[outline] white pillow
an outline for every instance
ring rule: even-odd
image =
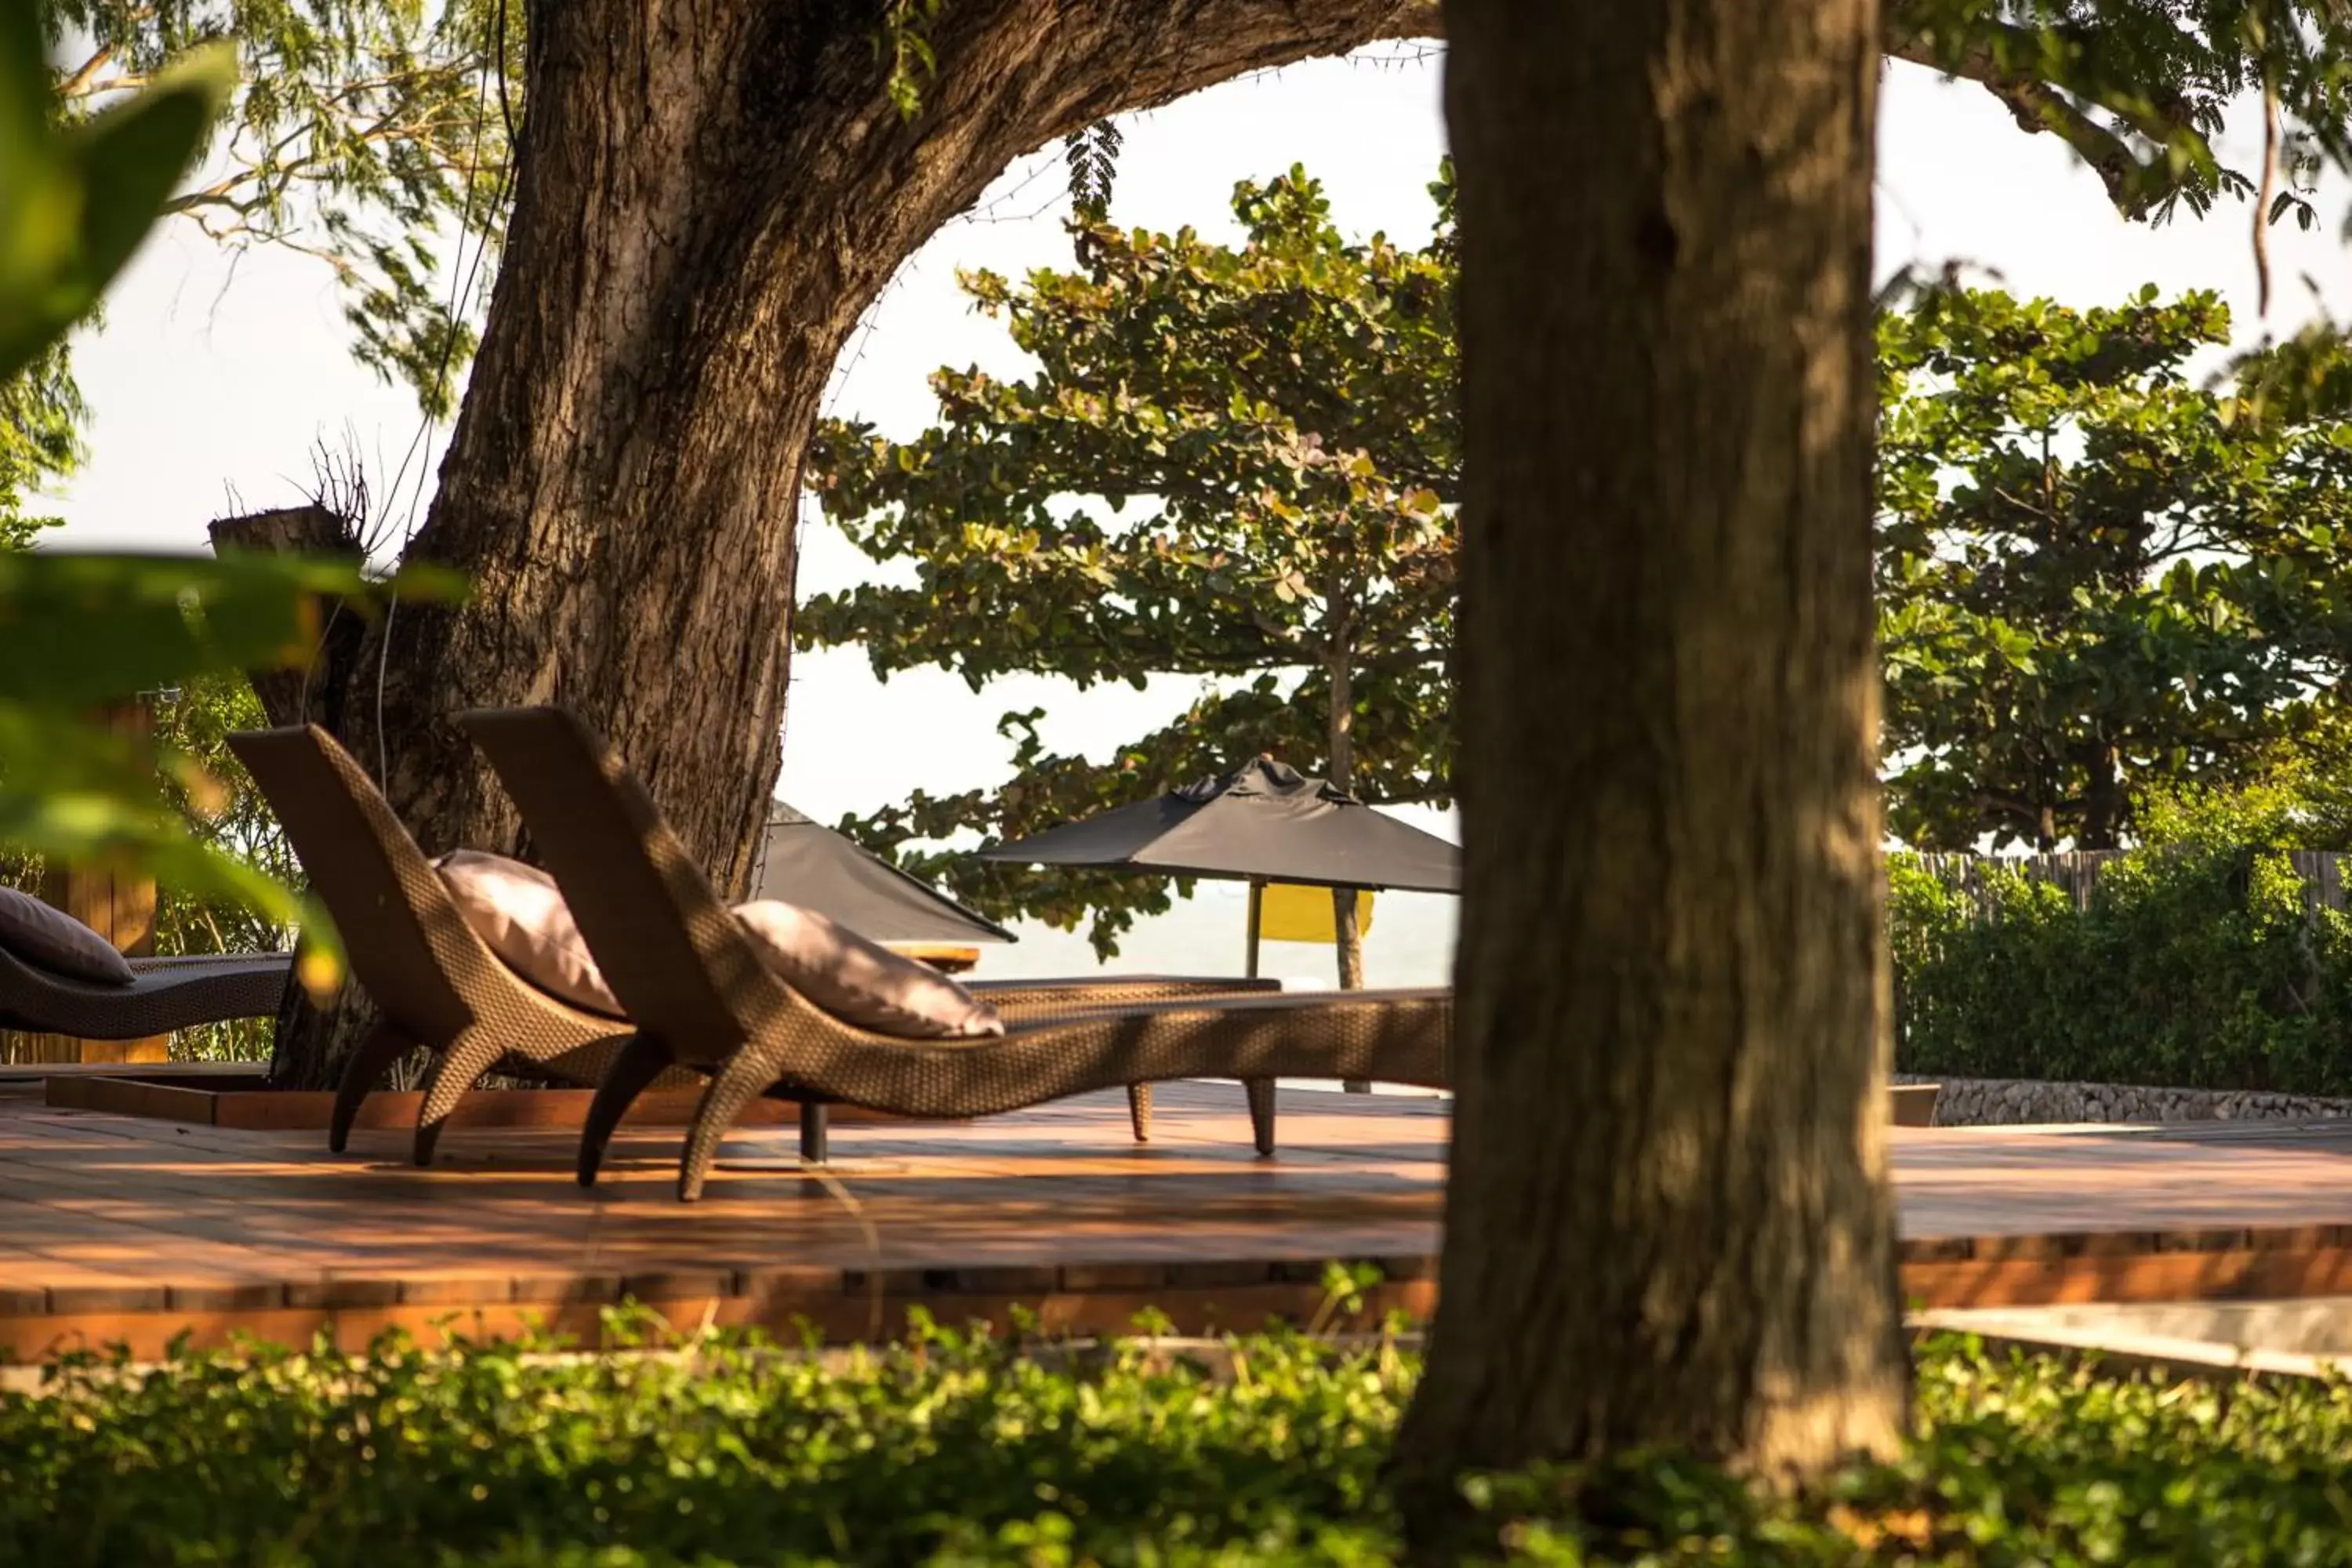
[[[0,946],[30,966],[60,976],[102,984],[128,986],[136,979],[135,973],[114,946],[88,925],[35,898],[13,889],[0,888]]]
[[[912,1039],[982,1038],[1004,1035],[1005,1026],[997,1010],[944,974],[880,946],[814,911],[778,900],[760,900],[737,907],[733,914],[773,973],[813,1003],[846,1022],[877,1033]]]
[[[515,859],[477,850],[458,849],[435,862],[462,916],[490,950],[527,982],[581,1009],[617,1018],[626,1014],[606,983],[551,876]]]

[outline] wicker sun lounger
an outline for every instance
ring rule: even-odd
[[[467,1089],[497,1066],[593,1088],[633,1028],[627,1021],[578,1009],[527,983],[488,948],[461,915],[442,879],[361,766],[322,729],[304,727],[237,734],[228,743],[251,772],[285,827],[312,882],[338,925],[352,971],[375,1002],[383,1022],[352,1056],[340,1081],[331,1125],[330,1147],[341,1152],[361,1101],[397,1060],[421,1044],[436,1055],[420,1112],[414,1153],[417,1164],[429,1164],[441,1131]],[[1016,1017],[1048,1002],[1069,1005],[1254,988],[1262,983],[1149,976],[1112,981],[997,983],[978,988],[1001,1010]],[[1132,1097],[1136,1135],[1148,1136],[1150,1105],[1147,1089]],[[257,1012],[275,1013],[287,966],[280,958],[276,988]]]
[[[283,826],[314,889],[334,920],[352,973],[375,1003],[381,1022],[352,1055],[339,1083],[331,1128],[330,1147],[341,1152],[361,1101],[392,1066],[420,1045],[434,1052],[415,1138],[414,1161],[429,1165],[440,1133],[466,1090],[493,1068],[593,1085],[618,1053],[631,1025],[574,1007],[525,982],[488,947],[464,919],[443,880],[368,775],[331,736],[312,726],[231,735],[228,743],[251,773]]]
[[[129,959],[135,979],[128,985],[93,984],[54,974],[0,952],[0,1028],[89,1039],[137,1039],[205,1024],[278,1014],[292,963],[289,954],[219,955]]]
[[[719,1147],[741,1108],[772,1089],[811,1102],[844,1102],[913,1117],[990,1115],[1098,1089],[1189,1078],[1235,1079],[1246,1084],[1258,1149],[1270,1153],[1276,1077],[1357,1078],[1448,1087],[1452,996],[1445,991],[1199,997],[1138,1006],[1097,1005],[1023,1014],[1001,1038],[918,1042],[863,1031],[814,1006],[772,973],[635,781],[568,710],[541,708],[472,711],[457,720],[488,755],[523,816],[610,985],[640,1027],[601,1085],[580,1148],[580,1177],[592,1183],[606,1140],[631,1100],[659,1073],[681,1063],[713,1074],[688,1131],[679,1184],[681,1200],[698,1198]]]

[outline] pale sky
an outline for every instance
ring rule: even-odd
[[[109,298],[106,326],[77,343],[77,370],[93,413],[90,462],[48,506],[68,522],[58,542],[78,548],[204,549],[210,518],[299,500],[316,444],[357,447],[381,490],[420,428],[414,400],[351,362],[336,289],[322,265],[297,255],[257,251],[234,263],[184,224],[159,234]],[[2053,137],[2025,135],[1982,89],[1896,65],[1885,79],[1880,132],[1879,268],[1959,257],[1995,269],[2011,290],[2081,306],[2117,303],[2140,286],[2218,289],[2232,305],[2242,343],[2260,338],[2247,206],[2225,202],[2211,218],[2150,229],[2115,217],[2096,180]],[[1227,204],[1234,184],[1301,164],[1325,182],[1342,228],[1419,242],[1432,213],[1424,189],[1444,148],[1438,59],[1387,51],[1244,79],[1127,121],[1111,215],[1122,224],[1237,238]],[[780,795],[821,821],[901,798],[912,788],[950,791],[1002,782],[1011,752],[993,729],[1004,710],[1045,705],[1048,746],[1098,754],[1183,710],[1199,688],[1185,679],[1081,693],[1056,680],[1004,680],[977,697],[945,671],[912,672],[878,686],[854,648],[796,658]],[[972,214],[948,227],[908,263],[844,356],[828,411],[911,435],[932,411],[926,377],[942,363],[1020,374],[1023,362],[998,324],[971,313],[954,285],[956,268],[1067,266],[1064,170],[1055,148],[1014,166]],[[2352,315],[2338,184],[2323,191],[2321,232],[2273,229],[2272,331],[2288,333],[2315,310],[2306,275],[2338,317]],[[1200,898],[1129,940],[1118,968],[1231,973],[1240,959],[1240,889],[1206,883]],[[1434,984],[1447,979],[1454,900],[1398,895],[1381,899],[1366,948],[1372,984]],[[982,974],[1069,973],[1093,963],[1082,939],[1025,926],[1018,947],[990,952]],[[803,591],[825,591],[859,580],[867,563],[818,521],[803,533]],[[1329,950],[1274,944],[1267,968],[1298,984],[1328,984]],[[2224,151],[2250,151],[2243,115]],[[1451,833],[1433,813],[1411,818]]]

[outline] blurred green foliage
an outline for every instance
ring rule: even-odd
[[[96,308],[102,291],[139,247],[201,145],[236,79],[235,62],[219,45],[202,47],[154,69],[142,87],[99,114],[60,127],[46,56],[43,18],[29,0],[8,0],[0,6],[0,384],[53,352],[67,331]]]
[[[0,584],[0,846],[47,863],[136,868],[208,909],[241,904],[275,927],[294,922],[297,896],[254,858],[226,853],[192,825],[223,804],[222,788],[184,747],[148,747],[92,718],[105,707],[211,674],[303,664],[318,644],[320,604],[338,599],[362,610],[391,595],[448,592],[444,578],[410,572],[389,582],[370,582],[357,563],[250,554],[220,559],[88,555],[24,550],[29,532],[20,522],[2,534]],[[236,75],[223,47],[204,47],[174,64],[158,62],[139,89],[89,117],[60,117],[44,56],[42,17],[26,0],[0,0],[0,384],[25,388],[19,374],[53,364],[58,342],[90,311],[156,220],[206,135]],[[53,438],[29,462],[54,471],[67,450]],[[320,982],[331,972],[332,945],[321,947]],[[27,460],[12,446],[0,453],[23,468]]]
[[[609,1316],[608,1337],[667,1353],[552,1357],[551,1342],[466,1342],[431,1352],[392,1335],[361,1356],[266,1349],[181,1356],[150,1372],[124,1372],[89,1354],[69,1360],[43,1395],[0,1394],[0,1557],[50,1568],[266,1563],[277,1568],[383,1564],[529,1568],[705,1568],[861,1563],[1131,1568],[1390,1564],[1405,1546],[1383,1477],[1421,1357],[1387,1341],[1349,1348],[1289,1331],[1227,1341],[1228,1378],[1129,1340],[1082,1371],[1051,1365],[1013,1338],[946,1331],[916,1316],[902,1342],[829,1369],[742,1333],[670,1337],[640,1313]],[[2281,1379],[2219,1387],[1987,1353],[1948,1338],[1920,1350],[1914,1432],[1898,1461],[1849,1468],[1801,1492],[1773,1492],[1668,1453],[1627,1454],[1599,1466],[1468,1479],[1459,1539],[1433,1560],[1549,1564],[2326,1563],[2344,1558],[2342,1469],[2352,1458],[2352,1393],[2341,1383]]]

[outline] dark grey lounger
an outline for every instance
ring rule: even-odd
[[[56,975],[0,952],[0,1028],[91,1039],[138,1039],[205,1024],[278,1014],[292,965],[290,954],[219,955],[131,959],[135,979],[130,985],[100,984]]]

